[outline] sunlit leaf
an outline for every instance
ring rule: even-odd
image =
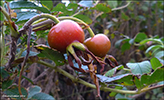
[[[130,68],[131,72],[135,75],[141,75],[146,73],[150,73],[151,71],[151,65],[149,61],[142,61],[144,62],[134,63],[129,63],[125,64],[128,65],[126,66]]]
[[[31,18],[39,14],[35,12],[18,12],[17,15],[17,22],[30,19]]]
[[[11,9],[35,9],[40,11],[44,13],[48,13],[51,12],[47,9],[43,7],[40,7],[33,3],[28,1],[12,1],[14,2],[10,2],[10,4],[9,4]]]
[[[78,4],[83,7],[93,7],[94,5],[92,0],[81,0]]]

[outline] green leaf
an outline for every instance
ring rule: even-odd
[[[121,46],[121,42],[125,39],[121,39],[117,41],[116,40],[115,47],[119,49]]]
[[[131,46],[129,43],[130,42],[127,42],[123,44],[121,48],[121,51],[124,52],[127,50],[129,50]]]
[[[156,68],[163,66],[162,65],[158,59],[154,57],[153,59],[152,57],[151,61],[150,59],[151,65],[154,71]]]
[[[34,95],[33,95],[31,99],[42,100],[40,99],[45,100],[55,100],[53,97],[47,94],[40,92],[42,93],[38,93]]]
[[[149,79],[149,81],[147,81],[149,85],[150,84],[157,83],[157,82],[164,81],[164,66],[160,67],[158,67],[151,75]]]
[[[107,4],[100,3],[98,4],[94,7],[91,9],[93,9],[104,12],[105,13],[110,13],[111,12],[111,8],[110,10],[109,6],[105,5]]]
[[[121,80],[119,79],[129,76],[131,74],[124,74],[113,77],[109,78],[111,77],[108,77],[97,74],[96,76],[101,79],[99,80],[102,82],[112,82],[117,80]]]
[[[26,77],[27,76],[22,76],[22,78],[26,79],[28,81],[32,84],[34,84],[32,80],[31,79]]]
[[[149,85],[163,81],[164,81],[164,76],[163,78],[164,74],[163,71],[164,73],[164,67],[160,67],[156,68],[156,70],[150,75],[146,75],[146,74],[141,76],[141,79],[138,79],[136,76],[134,81],[135,83],[135,84],[137,87],[139,89]]]
[[[115,1],[107,1],[107,2],[111,9],[112,8],[116,8],[118,4],[118,2],[114,0]]]
[[[155,56],[157,58],[159,58],[164,57],[164,51],[160,51],[156,53]]]
[[[12,1],[14,2],[10,2],[10,4],[9,4],[11,9],[35,9],[40,11],[44,13],[49,13],[51,12],[47,9],[43,7],[40,7],[35,4],[31,2],[25,1]]]
[[[122,85],[126,86],[130,86],[134,85],[133,78],[134,77],[130,74],[120,79],[115,81],[116,82],[117,82]],[[126,75],[126,74],[125,73],[125,75]]]
[[[121,19],[124,19],[126,21],[130,19],[123,11],[121,14]]]
[[[13,80],[7,80],[3,82],[2,83],[2,89],[6,89],[13,84]]]
[[[92,21],[88,16],[80,14],[77,15],[73,17],[75,17],[80,19],[84,21],[85,23],[90,24],[92,23]]]
[[[146,42],[153,41],[155,43],[162,44],[163,46],[163,42],[159,39],[147,38],[149,39],[146,39],[140,42],[140,45],[146,44]]]
[[[159,48],[159,49],[162,48],[162,45],[153,45],[148,48],[147,49],[145,52],[147,53],[151,50],[153,50]]]
[[[0,74],[2,79],[9,77],[9,73],[5,70],[5,67],[0,67]]]
[[[35,56],[39,53],[33,51],[30,51],[29,56]],[[21,57],[25,57],[27,53],[27,50],[26,50],[22,52],[21,56]],[[21,52],[20,50],[22,49],[18,48],[17,51],[17,52]]]
[[[139,42],[147,38],[146,34],[144,33],[139,33],[135,36],[134,40],[135,42]]]
[[[123,69],[125,67],[122,65],[120,65],[110,70],[105,73],[105,76],[110,77],[111,77],[115,74],[117,70]]]
[[[63,13],[58,16],[70,15],[70,13],[67,9],[63,3],[58,3],[57,6],[54,7],[52,11],[53,12],[54,11],[61,12]]]
[[[32,86],[28,88],[28,99],[29,99],[36,94],[41,92],[41,88],[38,86]]]
[[[136,77],[134,77],[134,82],[137,88],[140,89],[142,86],[141,82],[139,81],[141,80]]]
[[[65,59],[62,53],[60,53],[57,51],[53,49],[50,49],[50,47],[43,45],[37,45],[35,48],[41,52],[38,54],[38,57],[42,57],[47,58],[54,61],[57,66],[62,65],[66,64],[65,63]]]
[[[112,92],[108,95],[111,97],[113,97],[117,95],[117,93],[116,92]],[[116,86],[115,89],[120,89],[120,90],[124,87],[120,86]]]
[[[53,4],[52,0],[40,0],[41,4],[46,8],[50,10],[53,8]]]
[[[150,73],[151,71],[151,65],[149,61],[142,61],[144,62],[134,63],[129,63],[125,64],[128,65],[126,66],[130,68],[132,73],[135,75],[141,75],[146,73]]]
[[[21,97],[25,97],[26,98],[28,94],[26,89],[22,87],[21,89],[22,95],[19,94],[18,87],[15,85],[13,85],[13,86],[3,92],[5,95],[10,96],[11,96],[11,98],[21,99]]]
[[[17,15],[17,22],[24,21],[22,20],[27,20],[39,14],[35,12],[18,12]]]
[[[89,1],[85,0],[82,0],[77,4],[83,7],[93,7],[94,5],[92,0],[87,0]]]
[[[4,20],[4,16],[2,12],[0,12],[0,21],[3,21]]]
[[[70,15],[74,14],[78,7],[78,4],[76,3],[69,3],[67,7],[68,10],[71,11],[72,14]]]

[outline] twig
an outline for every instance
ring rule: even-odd
[[[30,26],[28,33],[27,46],[27,53],[23,62],[20,73],[19,77],[18,86],[19,94],[22,95],[21,88],[21,79],[24,69],[28,56],[30,52],[30,39],[32,30],[32,26]]]

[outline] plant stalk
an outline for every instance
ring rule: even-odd
[[[55,70],[60,73],[69,78],[74,82],[80,83],[86,86],[91,88],[96,89],[96,86],[81,79],[75,77],[62,69],[58,68],[57,66],[53,66],[53,65],[43,61],[40,60],[36,63],[38,63],[51,68]],[[115,92],[119,93],[128,94],[138,94],[138,91],[134,91],[124,90],[115,89],[106,87],[100,87],[100,90],[107,91]]]

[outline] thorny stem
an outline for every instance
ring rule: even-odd
[[[69,19],[80,22],[81,23],[88,27],[87,29],[91,37],[93,37],[95,35],[91,28],[84,22],[81,20],[75,17],[70,16],[67,16],[63,17],[58,17],[60,20]]]

